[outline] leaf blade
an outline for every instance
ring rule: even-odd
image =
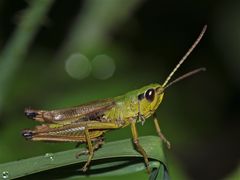
[[[78,148],[66,151],[55,153],[54,154],[48,153],[43,156],[39,156],[27,159],[6,163],[0,165],[0,172],[7,171],[10,179],[17,178],[53,169],[57,168],[64,167],[71,165],[76,165],[75,169],[75,173],[77,172],[78,177],[95,176],[108,176],[125,174],[142,171],[146,168],[142,157],[134,148],[131,139],[126,139],[107,143],[102,148],[95,152],[95,155],[91,165],[91,169],[86,173],[81,172],[77,171],[83,166],[79,164],[85,162],[87,156],[80,156],[80,158],[76,159],[75,154],[79,152]],[[161,142],[159,137],[151,136],[145,136],[139,138],[140,143],[146,151],[151,161],[150,166],[156,168],[162,165],[166,164]],[[109,167],[117,167],[114,169]],[[129,162],[126,160],[129,159]]]

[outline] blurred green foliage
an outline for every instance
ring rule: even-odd
[[[44,154],[48,152],[56,152],[73,148],[75,144],[67,143],[26,142],[21,136],[22,129],[32,127],[37,124],[24,117],[23,112],[24,108],[29,106],[42,109],[52,109],[73,106],[93,100],[119,95],[153,82],[163,82],[166,77],[197,36],[204,24],[208,23],[208,31],[203,40],[186,62],[175,75],[176,77],[196,67],[203,66],[207,67],[207,72],[191,78],[172,87],[166,92],[163,103],[157,112],[160,118],[162,130],[173,145],[172,150],[166,152],[169,159],[168,163],[172,179],[220,179],[226,176],[238,167],[240,154],[239,137],[240,82],[239,77],[240,62],[239,45],[240,29],[238,8],[240,5],[239,1],[173,1],[169,2],[153,0],[148,1],[110,0],[99,1],[95,0],[83,1],[62,1],[50,2],[38,19],[30,14],[27,19],[36,25],[36,29],[30,29],[26,37],[28,45],[22,45],[20,41],[23,36],[15,41],[15,46],[20,46],[24,54],[11,54],[15,49],[5,54],[6,50],[11,44],[24,18],[24,13],[29,13],[31,5],[47,1],[43,0],[28,4],[24,1],[16,1],[12,4],[8,1],[0,1],[0,45],[1,49],[0,62],[0,77],[1,81],[0,94],[1,99],[0,120],[0,162],[2,163]],[[93,59],[98,55],[106,55],[115,61],[115,70],[113,76],[104,80],[100,80],[94,77],[90,71],[88,76],[80,80],[74,79],[66,72],[65,67],[66,62],[72,54],[81,54],[88,58],[90,66]],[[132,137],[128,127],[105,134],[106,141],[112,141]],[[156,135],[150,118],[143,126],[138,126],[140,136]],[[44,8],[44,3],[38,8]],[[6,67],[4,62],[9,63]]]

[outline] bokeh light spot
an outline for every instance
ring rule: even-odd
[[[91,65],[87,57],[81,54],[73,54],[66,60],[65,68],[66,72],[73,78],[78,79],[80,79],[78,80],[86,78],[90,73],[91,69]]]
[[[102,55],[98,55],[93,59],[92,64],[92,71],[93,75],[95,78],[104,80],[109,78],[114,74],[115,70],[115,63],[113,59],[111,57],[104,54]]]

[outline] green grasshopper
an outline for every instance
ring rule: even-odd
[[[22,134],[27,140],[38,141],[63,141],[83,143],[87,143],[87,150],[81,152],[76,155],[77,157],[83,154],[88,155],[87,161],[81,170],[86,171],[94,155],[94,151],[101,147],[103,143],[103,137],[104,133],[110,130],[126,127],[126,126],[130,125],[133,138],[133,142],[137,151],[143,156],[147,171],[150,172],[148,156],[140,144],[138,138],[138,134],[136,126],[136,122],[141,122],[143,126],[146,119],[152,116],[158,136],[166,143],[168,148],[170,148],[170,142],[165,137],[161,131],[157,118],[156,111],[162,100],[166,89],[173,84],[187,77],[206,69],[200,68],[192,71],[180,77],[169,83],[170,79],[200,41],[206,30],[207,26],[205,25],[202,31],[197,39],[166,79],[162,86],[157,83],[148,85],[136,90],[127,93],[123,95],[112,98],[94,101],[86,104],[70,108],[46,111],[47,110],[36,110],[29,108],[25,109],[25,114],[28,118],[33,119],[42,123],[47,123],[35,127],[35,129],[31,130],[27,129],[23,130]]]

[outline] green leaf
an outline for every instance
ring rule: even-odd
[[[89,170],[85,173],[80,170],[86,160],[87,156],[81,156],[77,159],[75,155],[80,151],[78,147],[72,150],[55,153],[46,153],[45,155],[17,161],[1,164],[0,165],[0,171],[3,175],[7,175],[9,179],[17,178],[26,176],[31,179],[38,177],[44,178],[45,176],[52,179],[77,179],[83,177],[95,177],[104,176],[104,177],[129,175],[133,173],[140,173],[142,178],[147,179],[148,175],[145,169],[145,165],[142,157],[134,148],[131,139],[124,139],[126,140],[121,140],[104,144],[103,147],[96,151]],[[151,136],[139,137],[140,143],[143,147],[148,155],[150,162],[150,166],[153,170],[149,177],[151,179],[167,179],[166,162],[163,152],[162,145],[159,137]]]

